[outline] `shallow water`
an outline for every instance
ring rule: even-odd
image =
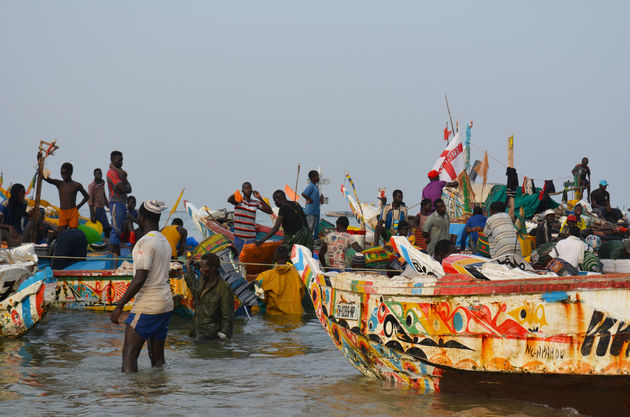
[[[256,415],[299,416],[303,415],[438,416],[567,416],[576,414],[568,410],[553,410],[544,406],[509,400],[490,400],[443,394],[420,394],[361,376],[342,356],[314,317],[299,319],[270,319],[258,316],[250,319],[237,319],[233,341],[195,344],[187,336],[189,322],[176,316],[171,322],[166,349],[167,366],[161,369],[151,369],[145,349],[139,360],[140,373],[125,376],[120,371],[124,327],[110,323],[108,314],[98,312],[54,310],[35,328],[21,339],[0,341],[0,414],[5,415],[204,415],[222,415],[243,416]]]

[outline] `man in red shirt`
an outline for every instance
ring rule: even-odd
[[[120,235],[127,216],[126,204],[127,200],[127,194],[131,192],[131,186],[127,179],[127,174],[122,168],[123,160],[123,156],[122,152],[116,150],[111,152],[110,159],[110,168],[107,174],[107,181],[109,192],[109,204],[112,221],[112,228],[109,239],[110,245],[110,252],[120,255]]]

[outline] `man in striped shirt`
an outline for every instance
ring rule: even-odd
[[[484,230],[484,234],[488,236],[491,258],[496,258],[505,255],[515,255],[522,256],[521,249],[513,222],[509,215],[505,212],[506,208],[505,204],[501,202],[493,202],[490,206],[490,216],[487,220]]]
[[[244,182],[242,186],[242,196],[238,192],[229,196],[227,201],[235,206],[234,211],[234,240],[233,244],[239,252],[246,243],[253,243],[256,239],[255,221],[256,219],[256,210],[260,210],[268,214],[274,213],[268,203],[263,199],[258,191],[252,191],[252,185],[248,182]],[[252,199],[252,193],[256,200]]]

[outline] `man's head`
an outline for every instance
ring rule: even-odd
[[[123,153],[117,150],[115,150],[111,152],[110,156],[110,160],[112,164],[113,165],[117,168],[121,168],[123,163]]]
[[[11,185],[10,192],[9,203],[19,204],[23,203],[23,202],[25,198],[25,189],[23,185],[19,183],[18,183]]]
[[[309,179],[312,183],[317,184],[320,180],[318,171],[314,170],[310,170],[308,174]]]
[[[129,210],[130,211],[135,209],[137,202],[135,197],[133,196],[128,196],[127,201],[127,210]]]
[[[428,177],[431,182],[439,180],[439,174],[436,170],[432,170],[428,172]]]
[[[60,170],[62,179],[65,181],[71,180],[71,177],[73,173],[73,166],[70,162],[66,162],[61,165],[61,169]]]
[[[583,212],[583,208],[582,205],[578,204],[576,204],[574,208],[574,212],[575,216],[579,219]]]
[[[212,253],[206,253],[200,257],[200,263],[200,269],[199,267],[200,272],[203,276],[208,277],[214,273],[219,270],[220,264],[220,259],[216,254]]]
[[[473,208],[473,215],[483,215],[483,209],[481,207],[477,206]]]
[[[585,167],[588,165],[589,161],[590,160],[586,157],[584,157],[583,159],[582,157],[581,165]]]
[[[400,220],[398,224],[398,235],[401,236],[405,236],[405,237],[409,236],[410,230],[410,226],[408,222],[404,220]]]
[[[490,213],[491,215],[505,212],[506,208],[505,203],[498,201],[491,203],[490,208]]]
[[[433,204],[437,213],[442,216],[446,213],[446,207],[444,201],[441,199],[436,199]]]
[[[421,212],[427,213],[431,211],[432,207],[432,201],[429,199],[423,199],[420,206],[421,208]]]
[[[572,215],[567,216],[566,222],[569,227],[570,228],[577,225],[577,218],[575,215],[571,214]]]
[[[183,220],[180,218],[174,218],[172,222],[172,225],[181,226],[183,227],[184,225]]]
[[[277,190],[273,193],[272,197],[277,207],[280,207],[287,202],[286,194],[281,190]]]
[[[604,179],[599,182],[599,188],[605,190],[608,185],[608,182]]]
[[[242,185],[242,190],[243,196],[247,198],[248,199],[250,199],[252,192],[252,186],[250,182],[244,182]]]
[[[555,211],[551,209],[549,209],[544,212],[544,218],[547,224],[552,224],[555,218]]]
[[[347,217],[345,216],[341,216],[337,219],[336,224],[336,230],[339,232],[346,232],[349,225],[349,221]]]
[[[402,203],[403,199],[403,193],[401,190],[397,189],[393,192],[392,196],[393,198],[393,202],[398,204]]]
[[[580,237],[581,232],[580,228],[574,225],[573,225],[569,227],[569,235],[571,236]]]
[[[140,229],[146,233],[149,230],[154,230],[158,228],[161,212],[165,210],[166,208],[163,202],[154,200],[149,200],[142,203],[138,211],[138,221]]]
[[[451,249],[451,244],[450,240],[441,240],[439,241],[438,241],[434,249],[434,258],[439,262],[440,262],[451,254],[452,250]]]
[[[288,263],[289,262],[290,254],[289,249],[286,245],[281,245],[276,249],[275,256],[275,263],[279,265],[284,265]]]

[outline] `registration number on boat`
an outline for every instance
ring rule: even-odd
[[[340,303],[336,305],[336,315],[335,313],[336,318],[341,319],[359,320],[360,316],[360,308],[359,304],[349,303]]]

